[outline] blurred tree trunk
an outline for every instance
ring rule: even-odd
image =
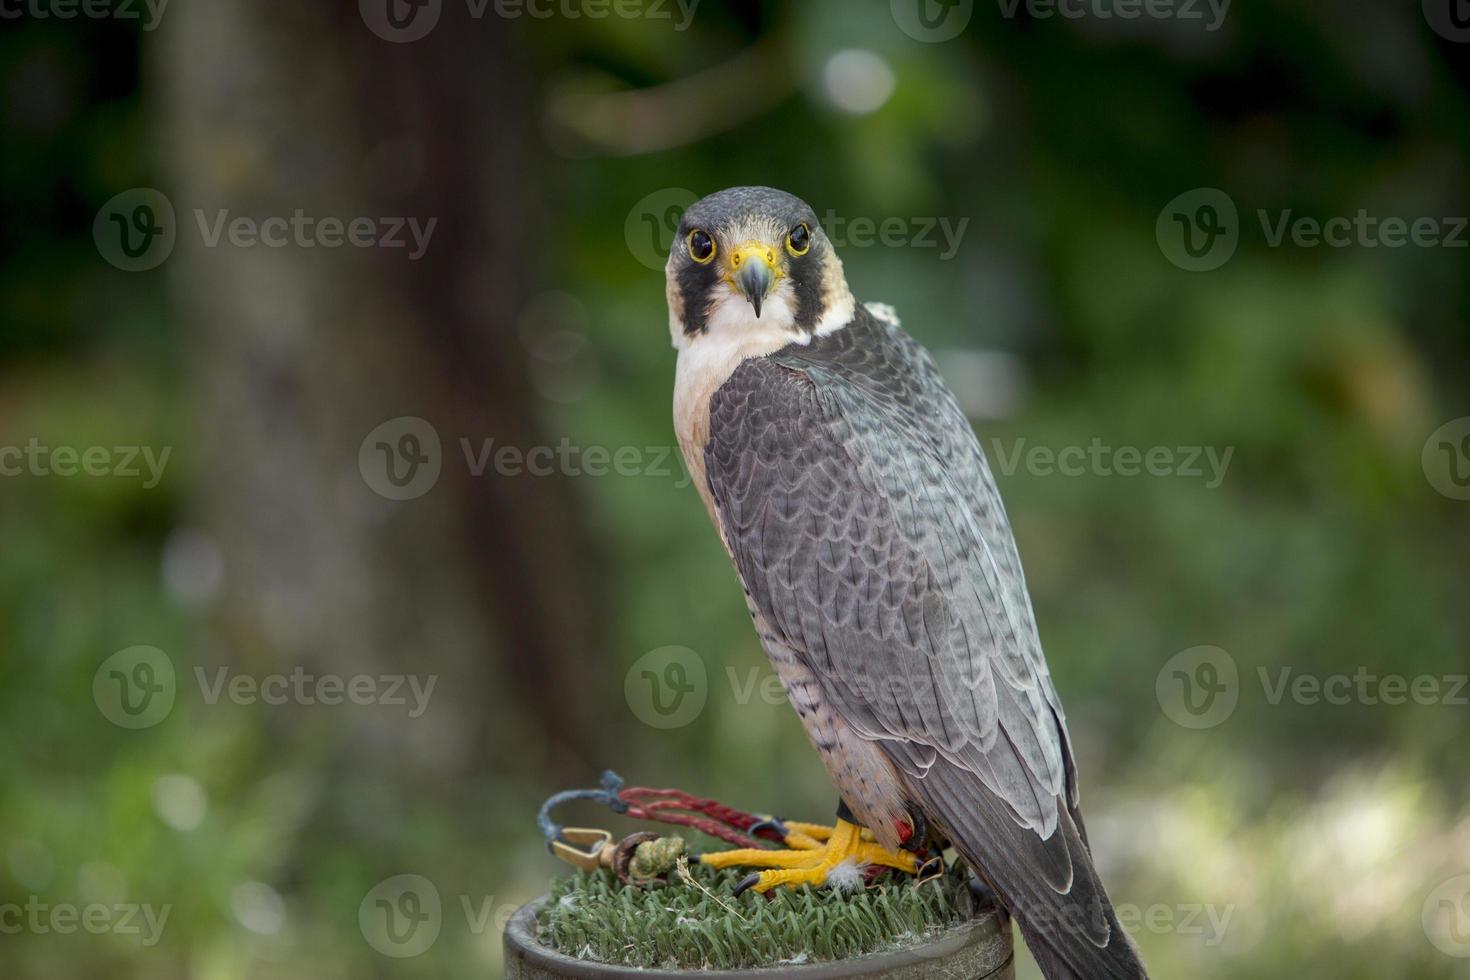
[[[412,763],[463,772],[484,765],[535,768],[591,765],[611,751],[586,723],[605,632],[598,549],[568,478],[472,476],[459,440],[521,447],[557,443],[539,425],[517,324],[540,255],[529,100],[508,49],[503,19],[443,23],[423,41],[393,45],[367,30],[354,3],[236,3],[181,6],[162,35],[156,85],[168,107],[164,144],[180,235],[169,270],[194,334],[200,442],[213,450],[204,463],[202,517],[224,553],[223,658],[260,671],[301,664],[318,672],[439,674],[430,711],[410,723],[390,709],[343,713],[345,741],[370,762],[386,751],[408,751]],[[234,217],[437,218],[426,254],[414,262],[408,249],[203,244],[223,209]],[[374,494],[358,470],[358,446],[378,424],[401,415],[429,419],[441,438],[443,469],[437,486],[417,500],[391,501]]]

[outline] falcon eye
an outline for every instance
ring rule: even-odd
[[[687,241],[689,252],[692,258],[700,264],[706,264],[712,260],[716,251],[715,242],[709,234],[702,229],[694,229],[689,233]]]
[[[808,252],[810,245],[810,229],[806,223],[802,222],[793,227],[788,234],[786,243],[788,251],[795,257],[800,257]]]

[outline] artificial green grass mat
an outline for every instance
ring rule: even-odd
[[[919,885],[913,877],[891,872],[863,891],[846,894],[827,888],[775,888],[770,899],[750,891],[735,898],[734,887],[747,873],[739,869],[715,870],[692,863],[688,871],[710,894],[676,879],[669,885],[644,889],[621,885],[609,871],[581,872],[555,881],[538,919],[538,938],[545,945],[568,956],[614,965],[669,969],[748,969],[845,958],[919,944],[971,919],[976,907],[962,866]]]

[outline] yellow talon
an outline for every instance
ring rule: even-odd
[[[914,875],[920,869],[915,856],[907,851],[891,852],[875,843],[870,833],[847,821],[838,820],[832,828],[811,824],[787,822],[785,842],[790,850],[742,849],[704,854],[700,858],[701,863],[717,869],[735,866],[746,866],[771,869],[752,876],[741,884],[762,894],[779,885],[793,887],[806,883],[816,887],[826,883],[832,871],[845,863],[858,867],[873,864],[894,868]]]
[[[793,821],[786,821],[784,825],[789,830],[795,833],[803,834],[816,840],[823,841],[829,839],[835,828],[824,825]]]

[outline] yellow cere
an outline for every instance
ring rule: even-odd
[[[772,247],[760,242],[749,242],[736,249],[732,254],[730,262],[732,271],[738,272],[746,262],[754,260],[765,263],[777,277],[781,274],[776,259],[776,252]]]

